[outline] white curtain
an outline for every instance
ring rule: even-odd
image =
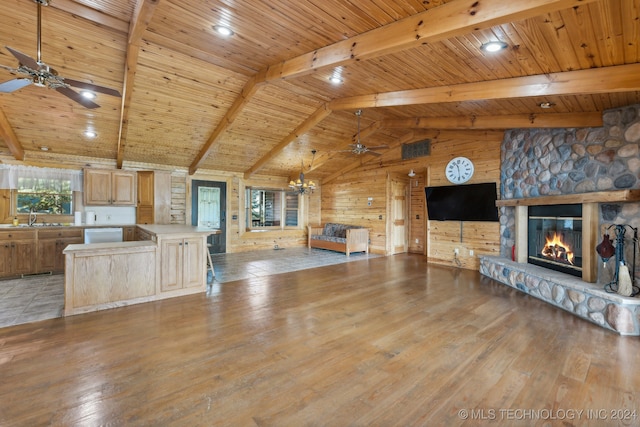
[[[18,178],[41,179],[52,179],[70,182],[70,189],[73,191],[82,191],[83,187],[82,182],[82,171],[74,170],[47,168],[43,168],[27,166],[9,165],[0,165],[0,189],[18,189]]]

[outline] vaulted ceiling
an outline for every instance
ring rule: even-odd
[[[347,152],[357,130],[356,112],[362,109],[360,141],[366,146],[396,146],[423,138],[427,131],[497,129],[533,126],[598,126],[602,110],[640,102],[640,0],[270,0],[49,0],[49,6],[42,6],[42,61],[56,69],[60,76],[118,90],[122,97],[98,94],[99,108],[89,109],[54,90],[32,84],[10,93],[0,93],[0,158],[23,160],[42,155],[42,146],[50,156],[111,159],[120,167],[130,162],[143,162],[199,170],[289,176],[299,171],[301,161],[309,162],[311,150],[317,150],[312,178],[328,178],[362,158],[375,159],[371,154],[356,155]],[[3,0],[0,9],[0,66],[18,68],[18,60],[5,46],[37,58],[37,4],[32,0]],[[507,42],[507,49],[493,54],[482,51],[481,44],[495,40]],[[235,33],[226,39],[215,32],[214,25],[228,25]],[[0,67],[0,83],[20,77]],[[328,81],[335,74],[344,80],[339,86]],[[98,133],[94,139],[83,135],[88,128]],[[552,108],[542,109],[540,103],[549,103]]]

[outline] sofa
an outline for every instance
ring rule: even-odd
[[[308,226],[308,247],[324,249],[342,252],[349,256],[351,252],[363,252],[368,253],[369,234],[369,230],[365,227],[336,223],[327,223],[323,226]]]

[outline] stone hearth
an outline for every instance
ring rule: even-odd
[[[617,294],[604,291],[600,285],[585,282],[575,277],[534,265],[514,262],[505,258],[485,256],[480,258],[480,270],[481,274],[569,312],[579,317],[616,332],[622,335],[640,336],[640,298],[624,297]]]

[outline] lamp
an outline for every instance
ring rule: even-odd
[[[288,184],[291,190],[296,191],[302,195],[307,195],[313,193],[316,187],[315,183],[311,180],[305,182],[304,171],[304,164],[301,159],[301,169],[299,177],[296,181],[291,180]],[[312,152],[312,160],[309,169],[311,168],[316,152],[315,148]]]
[[[415,173],[413,169],[412,168],[408,174],[409,177],[415,177],[416,174]]]

